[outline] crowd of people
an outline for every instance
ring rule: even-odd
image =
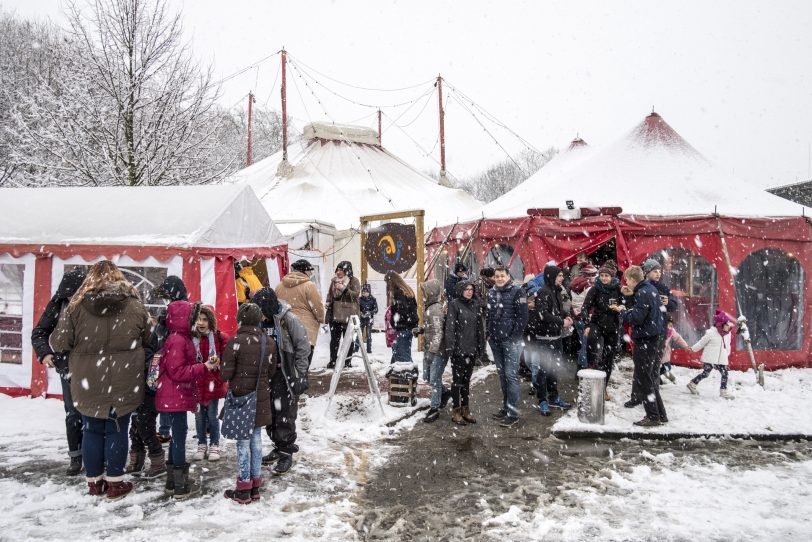
[[[163,311],[151,318],[135,289],[110,260],[66,272],[32,333],[32,343],[41,363],[56,370],[61,377],[69,458],[68,475],[78,475],[84,467],[89,494],[118,500],[134,489],[125,473],[147,480],[166,475],[165,493],[178,500],[197,494],[200,489],[190,475],[186,449],[188,413],[195,413],[196,461],[220,461],[220,436],[236,435],[237,485],[223,493],[226,498],[245,504],[260,499],[261,465],[272,465],[271,472],[278,476],[290,471],[298,451],[296,427],[299,396],[308,389],[308,375],[321,325],[330,327],[329,369],[339,362],[349,366],[356,347],[372,350],[372,321],[379,308],[369,284],[361,284],[348,261],[338,263],[323,302],[312,277],[314,267],[300,259],[275,289],[263,286],[247,261],[234,266],[239,304],[236,335],[228,337],[219,329],[216,308],[190,300],[181,278],[169,275],[153,292],[168,303]],[[564,344],[577,340],[577,366],[603,370],[607,386],[620,349],[630,348],[634,363],[631,398],[623,405],[630,409],[642,404],[646,415],[634,424],[648,428],[669,422],[659,390],[660,382],[676,381],[669,367],[672,348],[690,348],[674,328],[671,316],[678,302],[661,280],[661,265],[652,258],[619,274],[617,265],[609,258],[597,268],[581,253],[570,270],[549,263],[538,276],[529,275],[518,285],[505,266],[483,268],[474,281],[465,265],[458,262],[443,284],[438,278],[421,283],[418,294],[395,272],[385,274],[387,343],[392,349],[391,363],[412,362],[412,338],[423,335],[423,379],[431,385],[431,401],[424,422],[434,423],[451,400],[451,421],[459,426],[478,423],[471,410],[471,380],[474,366],[489,363],[488,350],[492,354],[502,394],[501,408],[491,416],[503,427],[514,427],[520,420],[520,366],[527,366],[540,415],[549,416],[552,409],[569,410],[572,405],[559,395],[558,378],[567,365]],[[726,389],[733,317],[716,310],[712,326],[691,350],[701,351],[704,370],[687,384],[691,393],[698,394],[698,384],[716,368],[722,376],[721,397],[732,398]],[[346,359],[338,360],[339,348],[352,316],[359,316],[362,337],[348,345]],[[230,409],[240,408],[253,400],[252,420],[229,418]],[[262,455],[262,427],[274,446],[268,454]],[[450,389],[444,384],[443,374],[450,363],[452,376]],[[419,324],[417,295],[422,295],[424,315]]]

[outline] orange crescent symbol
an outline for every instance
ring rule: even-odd
[[[383,243],[387,243],[389,245],[385,249],[386,254],[390,255],[396,253],[396,246],[394,240],[391,235],[385,235],[377,243],[380,247]]]

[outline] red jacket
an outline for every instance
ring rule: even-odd
[[[229,384],[223,382],[219,368],[211,372],[207,370],[203,376],[198,381],[198,399],[199,403],[205,406],[214,400],[225,398]],[[219,331],[214,334],[215,340],[215,350],[218,356],[222,361],[224,347],[229,338]],[[209,351],[209,344],[208,335],[200,337],[199,349],[203,363],[207,360]]]
[[[188,301],[179,301],[171,302],[167,308],[166,324],[169,334],[163,348],[160,363],[160,372],[158,388],[156,394],[156,409],[160,412],[172,412],[195,411],[198,403],[197,392],[197,383],[208,370],[204,364],[196,362],[196,353],[191,337],[191,326],[190,319],[193,306]]]

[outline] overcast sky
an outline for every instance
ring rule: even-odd
[[[300,125],[310,121],[351,122],[375,126],[374,111],[342,100],[329,91],[361,103],[388,105],[424,97],[411,107],[382,108],[417,144],[384,118],[384,145],[421,169],[437,169],[437,96],[428,82],[439,74],[536,148],[565,147],[577,132],[592,145],[605,146],[637,125],[653,108],[707,158],[741,179],[764,187],[809,179],[812,116],[812,1],[680,1],[663,8],[663,2],[576,2],[374,1],[364,2],[172,0],[183,13],[188,40],[201,61],[213,64],[219,77],[227,75],[285,47],[300,68],[290,67],[289,111]],[[448,170],[456,176],[469,175],[506,155],[454,97],[452,91],[446,119]],[[253,89],[260,103],[279,108],[278,56],[223,84],[223,105],[243,104],[240,98]],[[48,17],[59,21],[59,0],[0,0],[0,5],[26,16]],[[525,146],[508,132],[480,117],[488,130],[511,155]],[[334,79],[357,86],[388,89],[424,84],[401,92],[367,92],[315,75],[321,86],[301,72],[308,67]]]

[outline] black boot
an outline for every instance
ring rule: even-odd
[[[281,475],[289,471],[293,464],[292,454],[288,454],[280,451],[280,457],[276,464],[272,469],[272,473],[276,475]]]
[[[335,367],[335,361],[329,361],[326,367],[328,369],[334,369]]]
[[[444,388],[441,394],[441,398],[440,407],[441,409],[445,409],[448,403],[452,396],[451,391]]]
[[[439,418],[439,410],[431,408],[427,413],[423,420],[423,422],[427,423],[431,423],[435,421]]]
[[[164,491],[165,495],[170,496],[174,495],[175,490],[174,471],[174,466],[171,462],[167,461],[165,466],[166,466],[167,475],[165,485],[165,489]]]
[[[189,470],[190,466],[188,463],[184,465],[176,466],[173,469],[174,487],[174,498],[179,499],[184,499],[200,493],[200,487],[193,481],[189,477]]]
[[[262,457],[262,465],[269,465],[274,463],[279,460],[282,454],[278,449],[274,448],[273,450],[266,455]]]
[[[82,456],[75,456],[70,458],[70,464],[66,471],[66,476],[73,476],[77,475],[81,472],[82,468]]]

